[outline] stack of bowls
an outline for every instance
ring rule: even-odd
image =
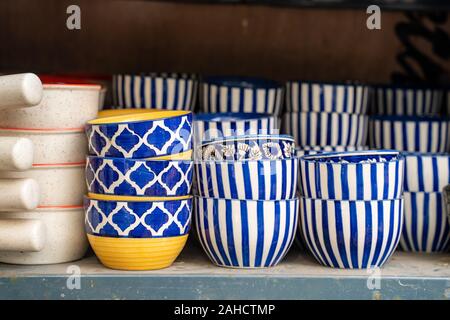
[[[446,214],[442,191],[449,182],[449,163],[450,154],[446,153],[449,143],[450,125],[448,119],[439,116],[440,108],[443,97],[443,91],[438,89],[414,87],[380,86],[375,88],[372,110],[376,115],[371,117],[369,126],[370,146],[377,148],[390,148],[405,152],[405,163],[406,170],[404,199],[405,203],[405,216],[403,230],[400,245],[403,250],[421,252],[440,252],[447,250],[450,234],[450,228],[445,217]]]
[[[6,250],[0,249],[0,262],[23,264],[41,264],[60,263],[79,259],[86,253],[88,243],[84,232],[83,195],[86,191],[84,180],[85,157],[87,146],[83,131],[85,122],[96,117],[101,86],[87,83],[65,83],[65,78],[60,80],[54,78],[52,83],[44,81],[43,85],[34,74],[10,76],[5,82],[11,84],[21,78],[20,88],[23,92],[40,91],[39,99],[31,106],[16,109],[10,108],[3,110],[0,122],[0,134],[5,141],[28,141],[31,146],[27,150],[19,148],[20,144],[15,145],[12,157],[22,158],[21,163],[33,153],[31,169],[24,171],[15,164],[16,168],[0,172],[0,178],[4,181],[35,181],[38,188],[32,188],[22,184],[20,189],[21,195],[16,200],[23,199],[26,203],[36,202],[37,210],[31,211],[35,206],[29,205],[1,215],[8,220],[10,233],[21,234],[22,239],[10,238],[17,243]],[[20,190],[17,184],[9,188],[10,193]],[[31,222],[36,222],[32,230]],[[14,93],[10,86],[9,93]]]
[[[307,247],[319,263],[326,266],[338,268],[367,268],[380,267],[389,259],[399,242],[403,220],[403,192],[404,158],[399,152],[390,150],[369,150],[350,152],[332,152],[300,157],[300,174],[303,193],[300,202],[301,213],[299,227]]]
[[[368,118],[366,114],[369,94],[369,87],[361,84],[344,83],[340,84],[306,82],[302,81],[289,81],[286,85],[286,109],[282,119],[282,127],[285,133],[292,135],[301,149],[305,148],[320,147],[326,148],[335,147],[341,148],[362,146],[366,144]]]
[[[197,76],[193,74],[161,73],[139,74],[138,75],[122,74],[113,75],[113,94],[114,104],[113,109],[132,108],[157,109],[180,110],[193,111],[196,101],[198,83]]]
[[[240,268],[255,268],[275,266],[282,260],[293,242],[298,218],[298,199],[296,193],[298,162],[294,155],[293,138],[288,136],[238,136],[214,140],[202,145],[204,158],[195,162],[195,170],[198,195],[195,199],[195,221],[198,237],[204,250],[212,262],[218,266]]]
[[[89,241],[96,255],[106,267],[123,270],[151,270],[165,268],[171,265],[178,256],[186,243],[191,224],[192,196],[190,196],[193,171],[191,137],[192,114],[188,111],[145,111],[144,110],[109,110],[100,113],[99,118],[88,122],[86,129],[89,142],[89,154],[86,166],[86,180],[88,191],[84,204],[86,213],[85,226]]]

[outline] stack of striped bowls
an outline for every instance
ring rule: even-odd
[[[450,125],[448,119],[439,116],[443,94],[442,90],[430,88],[387,86],[375,87],[375,92],[372,103],[372,112],[378,114],[371,117],[369,133],[371,147],[380,148],[391,148],[404,152],[406,170],[404,199],[405,203],[405,218],[400,246],[403,250],[418,252],[442,252],[448,249],[450,234],[450,226],[446,218],[445,204],[443,200],[443,188],[450,183],[450,155],[448,151]]]
[[[347,151],[364,149],[366,143],[368,116],[366,116],[369,96],[369,87],[361,84],[345,83],[340,84],[307,82],[301,81],[289,81],[286,85],[285,112],[282,117],[282,127],[284,132],[293,136],[299,146],[299,156],[310,153],[309,151],[316,153],[322,151]]]
[[[218,266],[238,268],[258,268],[275,266],[282,260],[293,242],[298,218],[298,200],[296,193],[298,162],[294,155],[294,139],[289,136],[267,135],[250,135],[216,139],[202,144],[198,153],[202,159],[195,161],[195,171],[198,195],[195,199],[195,218],[198,237],[204,250],[212,262]]]
[[[403,220],[403,198],[404,157],[398,152],[390,150],[370,150],[364,151],[325,153],[300,157],[300,180],[302,193],[300,203],[300,231],[308,249],[320,264],[328,267],[359,269],[381,267],[389,258],[397,247],[400,237]]]
[[[192,114],[188,111],[149,111],[148,110],[110,110],[101,112],[98,119],[88,122],[86,130],[89,142],[89,154],[86,166],[86,180],[89,193],[84,203],[86,213],[85,226],[89,241],[96,255],[103,264],[110,268],[124,270],[149,270],[165,268],[171,265],[184,247],[190,230],[192,204],[191,189],[193,171],[191,137]]]

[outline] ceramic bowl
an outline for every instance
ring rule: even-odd
[[[35,106],[41,102],[43,94],[43,87],[41,81],[38,76],[32,73],[24,73],[20,74],[16,74],[0,76],[0,110],[10,110]]]
[[[207,142],[203,142],[201,146],[196,150],[199,160],[253,160],[268,159],[272,160],[290,158],[295,157],[295,143],[293,137],[288,135],[245,135],[241,136],[232,136],[224,138],[217,138]]]
[[[31,107],[14,110],[3,110],[0,119],[0,127],[4,128],[21,129],[82,129],[87,121],[93,119],[97,116],[99,96],[101,87],[100,85],[87,83],[59,83],[55,82],[49,83],[44,82],[43,87],[44,88],[42,100],[38,105]]]
[[[283,88],[281,84],[275,81],[260,78],[242,77],[212,76],[210,77],[205,77],[202,82],[200,95],[202,111],[208,113],[225,113],[229,112],[236,113],[265,113],[275,115],[279,114],[282,101],[282,94]]]
[[[89,154],[97,156],[108,157],[131,158],[145,158],[172,155],[188,151],[192,149],[192,113],[188,111],[157,111],[143,112],[131,110],[127,110],[125,114],[123,110],[109,110],[106,116],[101,116],[97,119],[88,122],[86,128],[89,144]]]
[[[297,187],[298,161],[295,157],[291,159],[265,160],[231,161],[200,161],[195,163],[195,169],[197,188],[197,193],[202,197],[207,197],[229,199],[254,200],[273,200],[294,199]]]
[[[366,114],[367,110],[370,88],[366,85],[355,83],[327,83],[300,81],[290,81],[286,83],[286,97],[285,102],[286,106],[285,110],[291,112],[333,112],[359,114]]]
[[[450,241],[450,224],[447,218],[447,214],[442,192],[404,192],[405,207],[403,228],[400,242],[400,246],[404,251],[423,252],[429,253],[436,252],[445,252],[448,250]]]
[[[76,163],[85,161],[85,156],[88,150],[86,136],[83,129],[69,130],[40,130],[36,129],[32,130],[10,129],[6,129],[0,128],[0,137],[23,138],[29,139],[33,143],[33,148],[25,152],[29,152],[34,151],[33,162],[35,164],[51,164],[72,163]]]
[[[293,242],[298,219],[298,199],[273,201],[234,200],[211,198],[195,198],[195,217],[198,236],[204,250],[212,262],[218,266],[240,268],[258,268],[275,266],[282,260]]]
[[[179,110],[193,110],[196,100],[196,96],[198,89],[198,83],[197,76],[193,74],[171,73],[151,73],[138,75],[122,74],[118,74],[113,76],[113,95],[115,108],[137,108],[156,109]]]
[[[329,267],[351,269],[362,269],[380,267],[387,261],[397,247],[400,237],[403,220],[403,199],[389,200],[356,201],[338,200],[328,200],[301,198],[300,202],[301,206],[300,222],[303,236],[309,250],[320,264]]]
[[[405,191],[412,192],[441,192],[450,182],[450,153],[404,153],[405,161]]]
[[[54,207],[42,209],[37,209],[33,211],[4,213],[1,214],[0,224],[7,219],[11,222],[24,222],[30,219],[36,221],[41,221],[45,227],[45,232],[39,232],[27,233],[28,229],[24,223],[19,226],[21,240],[23,245],[31,241],[41,242],[42,249],[38,248],[38,252],[28,251],[2,251],[0,247],[0,262],[5,263],[30,265],[63,263],[80,259],[85,255],[88,247],[88,243],[84,229],[84,213],[81,205],[78,207]],[[20,245],[16,238],[10,238],[10,242],[14,241],[16,246]]]
[[[299,146],[356,146],[365,145],[367,134],[367,130],[368,116],[362,115],[345,113],[309,112],[292,112],[284,114],[282,124],[282,130],[287,134],[294,136],[295,140]]]
[[[379,115],[408,115],[412,116],[417,115],[438,115],[440,112],[444,91],[436,88],[417,87],[411,86],[385,85],[374,86],[371,105],[372,113]]]
[[[19,172],[17,171],[6,171],[0,172],[0,178],[3,179],[29,178],[34,180],[38,183],[40,191],[40,196],[39,207],[54,206],[80,206],[83,202],[83,196],[86,192],[86,184],[84,175],[85,163],[78,164],[43,165],[33,165],[31,170]]]
[[[379,149],[395,149],[400,151],[415,152],[426,152],[431,153],[445,152],[449,138],[449,124],[448,120],[441,117],[423,116],[372,116],[369,122],[369,138],[371,147]]]
[[[315,155],[308,155],[300,158],[300,174],[301,194],[307,198],[329,200],[391,200],[401,198],[403,192],[404,178],[404,158],[399,152],[391,150],[369,150],[367,151],[337,152],[323,153]]]
[[[92,193],[115,195],[144,196],[154,196],[158,197],[175,196],[182,196],[190,194],[192,182],[192,169],[193,165],[192,161],[176,160],[140,160],[120,158],[109,158],[89,156],[87,160],[85,173],[88,191]]]
[[[34,154],[34,147],[33,143],[30,139],[21,137],[12,137],[4,136],[0,130],[0,171],[10,170],[19,171],[23,171],[31,168],[33,162]]]
[[[173,200],[169,197],[160,200],[148,201],[127,201],[99,200],[85,197],[84,201],[84,205],[86,213],[85,228],[87,233],[96,236],[138,238],[154,238],[178,236],[188,234],[191,222],[192,198],[188,196],[178,200]]]
[[[368,150],[368,146],[313,146],[304,146],[302,147],[298,147],[295,149],[295,153],[297,157],[301,157],[305,155],[312,155],[321,153],[326,152],[338,152],[359,151]]]
[[[213,139],[237,135],[273,134],[277,134],[276,123],[276,119],[272,116],[268,114],[235,113],[211,113],[207,114],[196,114],[194,117],[194,129],[195,145],[199,145],[204,141],[208,141]]]
[[[105,237],[88,234],[87,236],[90,244],[97,257],[103,265],[111,269],[137,271],[140,270],[154,270],[166,268],[172,265],[183,249],[187,241],[188,235],[170,237],[152,238],[127,238]]]

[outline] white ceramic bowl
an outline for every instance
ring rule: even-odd
[[[84,173],[85,169],[85,163],[80,164],[68,164],[56,166],[34,166],[31,170],[22,172],[14,171],[10,171],[0,172],[0,178],[32,178],[38,182],[40,190],[40,198],[39,207],[52,206],[68,206],[83,205],[83,195],[87,192]]]
[[[73,163],[83,162],[88,151],[87,140],[84,130],[30,130],[8,129],[0,129],[0,137],[7,137],[26,138],[30,140],[34,146],[34,154],[33,163],[36,164],[50,164]],[[22,153],[22,157],[26,157],[28,156],[26,149]],[[27,151],[32,153],[33,149]]]
[[[4,110],[0,118],[0,127],[5,128],[46,129],[54,129],[83,128],[87,121],[93,119],[97,116],[99,104],[101,86],[94,84],[44,84],[44,90],[41,102],[36,106],[14,110]]]
[[[84,256],[88,247],[88,243],[84,228],[84,212],[82,207],[64,208],[52,207],[54,208],[38,209],[34,211],[18,212],[1,214],[0,219],[0,225],[7,220],[18,222],[20,218],[24,222],[22,226],[18,226],[22,234],[31,228],[25,224],[30,219],[34,221],[41,221],[45,226],[45,232],[37,230],[29,235],[29,238],[22,236],[22,240],[26,246],[26,242],[33,240],[37,241],[37,252],[13,251],[3,251],[0,247],[0,262],[15,264],[49,264],[62,263],[77,260]],[[39,246],[43,247],[40,251]]]

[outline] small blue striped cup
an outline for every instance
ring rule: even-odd
[[[300,218],[301,229],[308,249],[319,263],[329,267],[349,269],[362,269],[380,267],[389,259],[399,243],[403,221],[403,199],[362,201],[330,200],[300,198],[301,211]]]
[[[405,192],[404,195],[405,206],[404,221],[400,246],[404,251],[423,252],[429,253],[436,252],[445,252],[449,250],[450,234],[450,223],[447,218],[446,205],[441,192]]]
[[[195,217],[198,236],[204,250],[212,262],[218,266],[238,268],[259,268],[275,266],[283,259],[293,242],[298,221],[298,199],[270,201],[240,200],[235,200],[211,198],[203,198],[195,197]]]
[[[366,151],[338,152],[321,153],[321,154],[304,156],[300,158],[300,176],[301,192],[306,198],[332,200],[388,200],[401,198],[403,192],[404,180],[404,158],[398,151],[390,150],[368,150]]]

